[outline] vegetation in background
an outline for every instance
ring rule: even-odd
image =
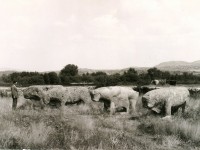
[[[109,75],[104,72],[101,71],[89,74],[90,73],[86,73],[81,75],[78,74],[78,66],[71,64],[67,64],[59,73],[53,72],[46,73],[30,72],[16,72],[9,75],[3,75],[0,79],[0,84],[2,85],[7,84],[11,84],[13,80],[16,80],[21,86],[36,85],[51,84],[56,84],[69,85],[72,83],[92,83],[97,86],[102,86],[123,85],[147,85],[151,83],[151,80],[156,79],[176,80],[178,84],[199,84],[200,82],[200,76],[185,72],[181,74],[173,74],[167,71],[162,71],[156,68],[151,68],[145,73],[141,73],[139,74],[134,68],[130,68],[122,74],[115,74]]]

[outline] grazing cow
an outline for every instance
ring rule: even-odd
[[[127,87],[113,86],[109,86],[111,87],[104,87],[98,88],[94,90],[91,90],[91,94],[92,100],[97,102],[103,100],[108,100],[110,103],[110,114],[114,114],[116,110],[116,108],[123,107],[125,107],[128,113],[131,113],[136,111],[135,107],[137,99],[138,99],[139,93],[135,91],[131,88]]]
[[[152,79],[151,84],[158,85],[159,84],[159,80],[153,80]]]
[[[165,79],[161,80],[163,79],[159,80],[153,80],[152,79],[151,84],[157,85],[161,84],[159,85],[165,85],[166,84],[166,80]]]
[[[46,105],[58,107],[66,105],[74,104],[78,104],[82,103],[89,104],[91,101],[92,103],[91,99],[89,89],[85,87],[65,87],[58,85],[54,85],[56,86],[31,86],[25,89],[23,92],[26,99],[30,99],[33,101],[40,101],[42,109],[45,105]]]
[[[186,102],[189,98],[189,94],[190,96],[188,89],[184,87],[168,87],[170,88],[166,88],[158,89],[154,90],[147,93],[142,97],[143,106],[148,108],[152,110],[157,113],[163,113],[164,111],[165,116],[171,116],[171,115],[173,112],[173,110],[176,111],[181,107],[182,108],[182,112],[184,113]]]

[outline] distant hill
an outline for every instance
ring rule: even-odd
[[[189,63],[184,61],[167,61],[169,62],[164,62],[157,65],[154,67],[160,68],[173,67],[174,67],[177,66],[175,67],[181,66],[185,66],[189,65]]]
[[[198,61],[191,62],[181,61],[172,61],[164,62],[152,67],[155,67],[163,71],[168,71],[173,73],[180,72],[178,73],[185,72],[191,72],[195,74],[200,74],[200,60]],[[79,70],[78,72],[80,75],[88,73],[94,73],[100,71],[107,73],[109,75],[115,74],[117,73],[122,74],[130,68],[119,69],[101,70],[95,69],[79,68]],[[147,71],[150,67],[131,67],[134,68],[139,74],[142,73],[146,73]],[[14,71],[14,69],[12,70],[6,71],[8,70],[4,71],[3,72],[0,68],[0,76],[4,75],[3,74],[7,75],[12,73],[15,72],[22,72],[20,71]],[[46,73],[51,71],[47,71],[45,72],[39,72],[42,73]],[[59,71],[54,71],[57,73],[59,73]]]
[[[188,72],[195,72],[200,73],[200,61],[189,62],[181,61],[167,61],[169,62],[164,62],[156,66],[155,67],[161,70],[166,71],[173,71]]]

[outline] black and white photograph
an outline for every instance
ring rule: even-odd
[[[35,150],[39,149],[60,150],[200,150],[200,0],[195,0],[0,0],[0,149],[14,149]]]

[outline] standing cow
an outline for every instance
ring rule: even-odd
[[[31,86],[25,89],[24,88],[23,95],[24,93],[24,98],[29,99],[33,101],[37,101],[40,103],[41,107],[42,108],[43,108],[47,105],[52,106],[64,108],[62,107],[66,105],[76,104],[80,104],[82,103],[90,105],[90,104],[92,101],[90,96],[90,92],[88,88],[84,87],[64,87],[59,85],[55,85],[53,86]]]
[[[157,113],[165,112],[165,116],[171,116],[173,110],[176,111],[181,107],[184,114],[186,102],[189,98],[189,94],[190,96],[188,89],[184,87],[171,87],[167,88],[157,89],[146,93],[142,98],[143,106],[148,108],[152,110]]]
[[[135,105],[139,95],[139,93],[135,91],[131,88],[127,87],[113,86],[109,86],[111,87],[104,87],[98,88],[94,90],[91,90],[91,94],[92,100],[97,102],[101,100],[101,99],[105,99],[109,101],[110,103],[110,114],[114,114],[115,113],[115,109],[122,106],[126,108],[127,112],[127,113],[131,113],[136,111]]]
[[[162,86],[166,84],[166,79],[162,79],[160,80],[153,80],[152,79],[151,84],[153,84],[157,86],[158,85],[162,85]]]

